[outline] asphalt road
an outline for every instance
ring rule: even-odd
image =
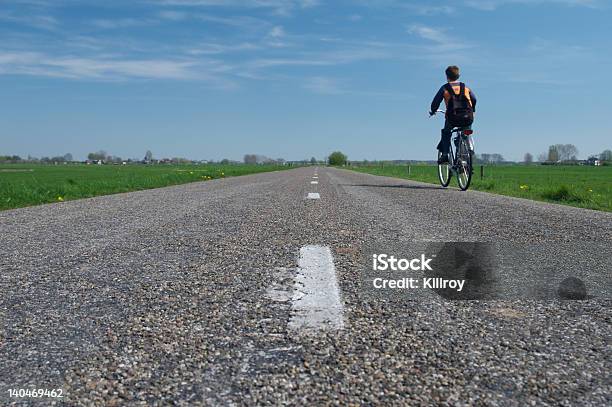
[[[309,167],[0,212],[0,404],[131,405],[373,404],[398,405],[602,406],[612,404],[610,283],[611,279],[612,214],[503,197],[472,191],[445,190],[430,185],[333,169]],[[507,299],[459,301],[430,292],[423,296],[377,297],[364,288],[361,271],[368,246],[393,247],[420,242],[496,242],[510,257],[529,258],[530,268],[506,264],[500,291],[514,291]],[[584,301],[568,301],[553,298],[561,278],[579,275],[589,293]],[[10,398],[8,389],[63,389],[63,399]],[[311,323],[308,298],[324,307],[331,317]],[[545,292],[543,299],[527,289],[538,286]],[[321,199],[307,199],[308,193],[318,193]]]

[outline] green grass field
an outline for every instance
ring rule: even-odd
[[[538,165],[518,166],[484,166],[484,178],[480,180],[480,166],[476,167],[471,189],[535,200],[551,202],[573,206],[605,211],[612,211],[612,166],[595,167],[591,166],[544,166]],[[439,184],[436,166],[428,165],[410,165],[410,176],[406,165],[373,166],[351,167],[352,170],[373,174]],[[456,177],[453,177],[450,187],[457,187]]]
[[[8,164],[0,166],[0,210],[43,204],[124,192],[148,189],[199,181],[205,181],[220,178],[286,169],[291,167],[275,165],[114,165],[44,165]]]

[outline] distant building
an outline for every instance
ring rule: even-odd
[[[586,165],[599,166],[603,165],[602,164],[601,160],[598,158],[594,156],[590,156],[585,162]]]

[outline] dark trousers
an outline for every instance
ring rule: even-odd
[[[446,120],[445,123],[444,129],[441,130],[441,139],[437,147],[440,152],[448,154],[450,149],[450,144],[452,135],[452,131],[455,127]],[[471,129],[471,126],[467,126],[462,129]]]

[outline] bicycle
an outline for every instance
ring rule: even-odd
[[[473,171],[474,144],[472,138],[473,130],[459,127],[452,128],[451,134],[455,134],[449,150],[448,162],[438,164],[438,175],[441,186],[447,188],[454,172],[456,174],[459,186],[462,191],[466,191],[469,187],[472,179]],[[438,151],[438,162],[440,162],[442,153]],[[438,110],[434,113],[447,113],[442,110]],[[455,150],[452,149],[454,144]]]

